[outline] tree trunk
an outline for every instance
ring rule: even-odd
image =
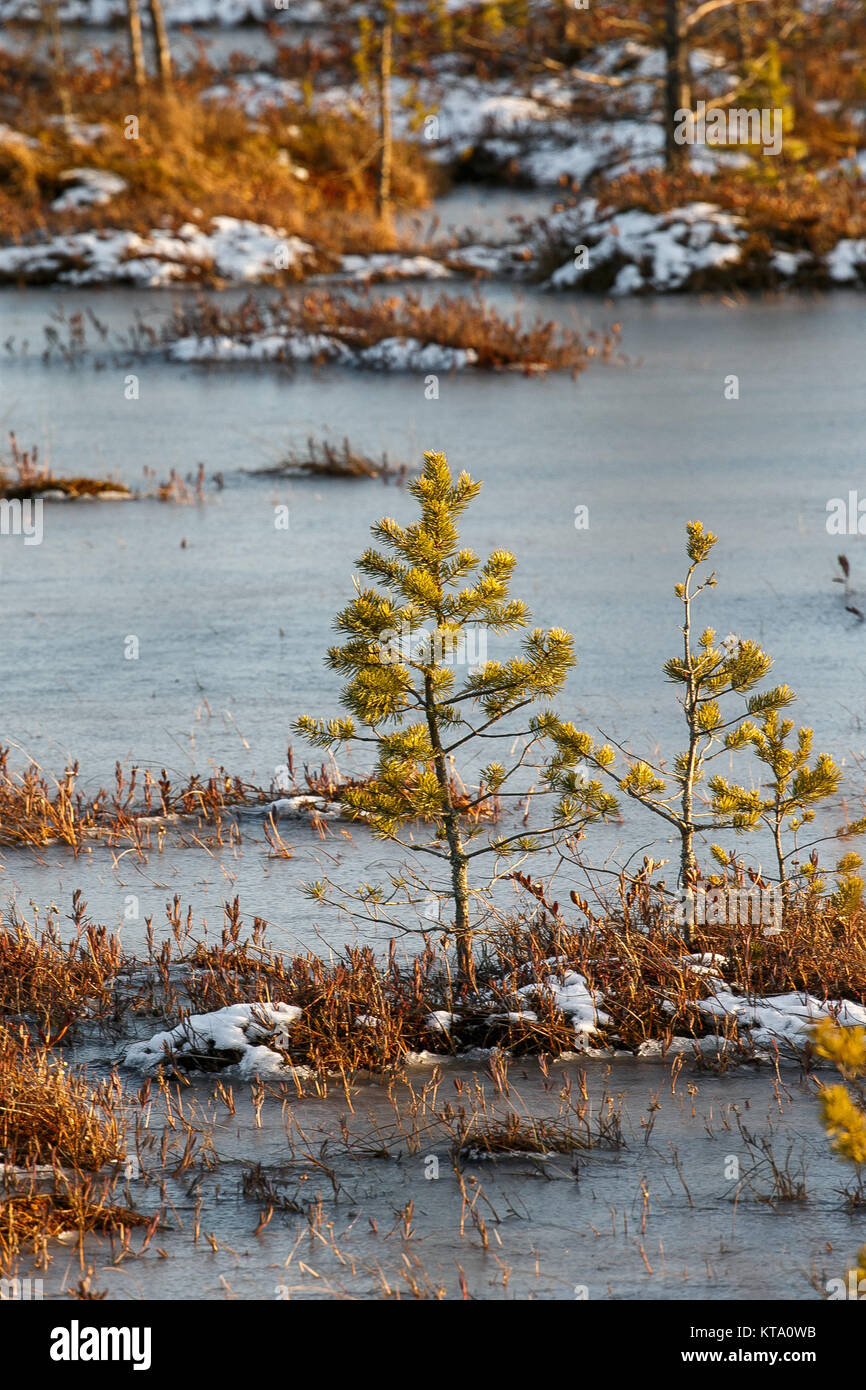
[[[429,735],[434,756],[434,766],[443,801],[446,839],[448,843],[455,917],[453,929],[457,955],[458,985],[470,992],[476,991],[476,977],[473,950],[473,934],[469,913],[468,864],[460,832],[459,813],[453,805],[447,767],[440,737],[435,707],[435,696],[431,675],[425,677],[425,709]]]
[[[743,71],[751,58],[751,38],[747,20],[744,14],[744,4],[737,4],[735,10],[738,56],[738,60]]]
[[[687,42],[684,35],[682,20],[682,0],[665,0],[665,31],[664,46],[666,58],[665,105],[664,114],[666,167],[669,173],[679,172],[685,167],[687,146],[676,142],[677,112],[690,106]]]
[[[777,862],[782,903],[782,916],[783,922],[788,911],[789,901],[789,885],[786,868],[784,849],[782,838],[782,818],[777,814],[774,826],[774,841],[777,857]]]
[[[138,0],[127,0],[127,16],[131,67],[134,84],[141,91],[145,88],[147,80],[142,34],[141,19]]]
[[[684,611],[683,634],[683,664],[688,676],[684,704],[688,727],[689,743],[683,777],[680,824],[681,843],[680,886],[684,893],[696,887],[698,873],[694,849],[694,789],[698,766],[698,755],[700,732],[698,724],[698,689],[694,675],[694,664],[691,646],[691,597],[690,586],[694,565],[686,578],[683,596]],[[692,945],[692,924],[688,923],[685,935],[688,945]]]
[[[164,17],[161,0],[149,0],[149,4],[154,33],[158,71],[161,85],[164,90],[170,89],[173,81],[173,74],[171,52]]]
[[[389,222],[391,215],[392,124],[391,103],[392,27],[390,20],[385,20],[381,33],[380,74],[380,131],[379,170],[377,200],[377,213],[380,221]]]
[[[58,10],[60,0],[42,0],[42,16],[49,34],[52,58],[54,66],[56,87],[64,121],[68,124],[72,116],[72,109],[65,56],[63,49]]]

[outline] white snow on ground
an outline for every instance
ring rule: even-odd
[[[59,176],[62,182],[69,185],[65,191],[53,201],[52,208],[56,211],[62,211],[93,206],[104,206],[115,196],[123,192],[129,185],[122,177],[105,170],[82,167],[63,171]]]
[[[474,365],[478,361],[474,349],[461,349],[411,338],[390,337],[364,348],[354,348],[327,334],[305,334],[286,332],[268,332],[241,340],[226,335],[218,336],[181,338],[170,346],[169,355],[175,361],[209,363],[247,363],[277,361],[300,363],[327,361],[338,365],[377,370],[433,372],[448,372]]]
[[[832,279],[838,283],[856,283],[858,279],[866,281],[866,239],[841,239],[826,258],[828,271]]]
[[[254,814],[264,817],[273,816],[274,819],[308,819],[312,813],[323,819],[336,819],[343,813],[340,803],[329,801],[322,797],[304,794],[285,797],[281,797],[270,803],[254,808]]]
[[[609,113],[607,119],[578,119],[569,111],[576,97],[585,98],[587,87],[567,70],[529,85],[523,92],[515,92],[513,78],[488,80],[458,75],[443,68],[437,77],[411,81],[400,76],[392,79],[393,126],[395,137],[417,143],[434,162],[449,163],[480,147],[503,164],[510,163],[523,179],[542,187],[556,187],[563,178],[580,182],[600,171],[611,174],[661,167],[665,158],[662,124],[646,117],[633,87],[626,105],[616,90],[606,92]],[[205,90],[205,99],[235,103],[254,119],[270,108],[307,100],[300,83],[260,71],[234,77]],[[357,83],[346,86],[327,85],[307,95],[314,109],[362,114],[375,124],[377,112],[375,95]],[[722,165],[743,165],[752,162],[743,150],[693,145],[687,153],[695,170],[711,172]],[[661,52],[646,50],[650,67],[660,66]],[[604,69],[604,50],[594,68]],[[419,108],[427,113],[424,122],[416,119]],[[704,64],[707,72],[713,67],[710,54]],[[427,117],[436,117],[432,127]]]
[[[593,289],[620,296],[637,293],[678,291],[700,283],[708,270],[738,266],[748,229],[742,219],[708,202],[694,202],[657,214],[635,209],[619,212],[601,211],[596,199],[587,198],[522,231],[520,240],[495,246],[479,244],[462,247],[448,257],[453,267],[479,270],[489,274],[524,280],[532,277],[539,258],[549,258],[551,245],[572,248],[571,256],[548,278],[547,289],[580,289],[588,279]],[[803,250],[793,252],[780,246],[770,252],[770,266],[785,280],[795,283],[802,272],[812,281],[823,274],[839,285],[866,283],[866,239],[840,241],[822,260]]]
[[[89,146],[97,144],[108,132],[109,127],[102,123],[90,123],[81,121],[74,115],[56,115],[47,118],[47,123],[63,129],[65,134],[71,143],[81,146]]]
[[[240,1054],[237,1059],[229,1058],[228,1063],[240,1078],[279,1076],[286,1066],[283,1056],[273,1049],[287,1046],[289,1030],[303,1012],[299,1007],[282,1003],[240,1003],[203,1015],[192,1015],[174,1028],[128,1046],[122,1059],[125,1065],[146,1074],[155,1072],[162,1063],[171,1064],[172,1060],[185,1055],[204,1053],[217,1056],[221,1053]]]
[[[586,264],[574,256],[550,277],[551,288],[575,287],[605,264],[624,261],[612,288],[615,294],[632,293],[643,288],[663,292],[684,288],[694,274],[710,268],[738,263],[742,255],[739,243],[746,237],[741,219],[709,203],[695,202],[657,215],[634,208],[625,212],[598,214],[595,200],[583,200],[577,208],[559,215],[559,232],[571,228],[576,245],[587,247]]]
[[[445,1035],[449,1035],[455,1019],[454,1013],[444,1010],[436,1010],[429,1015],[426,1021],[427,1028],[431,1031]]]
[[[520,996],[530,997],[537,996],[541,992],[552,996],[554,1004],[567,1017],[571,1017],[575,1033],[575,1044],[578,1049],[586,1046],[589,1038],[597,1032],[599,1025],[609,1024],[612,1019],[597,1006],[604,1000],[601,992],[589,990],[584,975],[567,968],[561,978],[553,973],[542,981],[522,987],[517,992]],[[519,1013],[512,1016],[515,1021],[529,1016]]]
[[[409,256],[387,253],[376,253],[367,255],[345,255],[341,257],[340,272],[358,282],[406,279],[438,279],[450,277],[452,273],[446,266],[423,255]]]
[[[866,1006],[849,1001],[822,1001],[808,994],[794,993],[752,998],[736,995],[726,986],[707,980],[714,993],[712,997],[699,1003],[698,1008],[705,1016],[718,1020],[734,1017],[741,1035],[745,1033],[753,1046],[759,1049],[771,1048],[777,1044],[787,1044],[796,1047],[804,1047],[810,1041],[810,1029],[822,1019],[834,1019],[843,1027],[866,1026]]]
[[[75,285],[126,283],[144,287],[157,287],[196,276],[203,269],[211,269],[220,278],[234,282],[253,282],[275,275],[278,269],[298,267],[314,255],[311,245],[270,226],[226,217],[216,217],[209,233],[189,222],[175,233],[156,229],[144,237],[129,231],[110,229],[55,235],[43,243],[0,247],[0,280],[53,281]]]
[[[237,104],[251,117],[257,117],[269,108],[302,103],[305,98],[301,82],[289,79],[280,79],[265,71],[260,71],[249,74],[239,75],[228,81],[206,88],[201,95],[204,101]],[[289,128],[286,135],[297,134],[297,129]]]

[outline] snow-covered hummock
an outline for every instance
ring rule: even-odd
[[[597,1006],[603,1001],[603,993],[589,990],[584,975],[568,968],[559,976],[552,973],[540,982],[521,987],[516,993],[527,997],[537,996],[539,992],[547,992],[552,996],[554,1004],[565,1016],[573,1020],[576,1050],[586,1049],[590,1037],[597,1033],[599,1025],[609,1024],[612,1019]],[[527,1016],[518,1014],[515,1019]]]
[[[65,191],[52,202],[52,210],[63,211],[94,206],[104,206],[114,197],[123,192],[128,186],[126,180],[110,171],[84,167],[63,171],[59,176],[62,182],[68,185]]]
[[[302,1014],[300,1007],[283,1003],[240,1003],[203,1015],[192,1015],[174,1028],[128,1046],[123,1057],[124,1065],[147,1074],[155,1072],[161,1065],[190,1054],[205,1053],[217,1057],[224,1053],[226,1064],[241,1078],[278,1076],[285,1067],[284,1057],[273,1049],[287,1046],[289,1030]]]
[[[455,1021],[455,1016],[452,1012],[445,1010],[435,1010],[427,1017],[426,1024],[427,1029],[432,1032],[448,1036]]]
[[[238,75],[227,81],[207,88],[202,92],[202,100],[210,102],[231,104],[240,106],[248,116],[255,118],[268,109],[300,104],[304,98],[303,85],[298,81],[278,78],[264,70],[253,73]]]
[[[280,361],[298,363],[326,361],[339,365],[378,370],[432,372],[448,372],[474,365],[478,361],[474,348],[462,349],[434,343],[424,343],[414,338],[390,337],[364,348],[354,348],[327,334],[305,334],[286,332],[267,332],[240,339],[224,335],[205,337],[185,337],[172,344],[168,354],[173,360],[184,362],[257,362]]]
[[[762,997],[748,997],[735,994],[725,986],[707,979],[713,992],[712,997],[699,1003],[698,1008],[705,1016],[718,1020],[732,1017],[736,1019],[740,1035],[747,1038],[756,1049],[765,1049],[784,1044],[799,1048],[804,1047],[810,1040],[810,1031],[815,1024],[824,1019],[834,1020],[844,1027],[866,1026],[866,1007],[851,1001],[822,1001],[811,995],[796,992]]]
[[[866,239],[841,239],[826,258],[827,269],[832,279],[839,284],[862,282],[866,283]]]
[[[309,244],[270,226],[227,217],[215,217],[208,232],[189,222],[175,232],[157,229],[144,236],[118,229],[83,231],[54,236],[38,244],[13,245],[0,248],[0,280],[53,281],[75,285],[127,283],[142,287],[157,287],[194,277],[205,268],[226,281],[253,283],[302,264],[315,253]]]
[[[561,216],[560,230],[568,225],[577,244],[587,247],[586,265],[575,256],[553,273],[549,283],[554,289],[575,286],[607,263],[623,261],[612,287],[613,294],[633,293],[638,290],[673,291],[686,287],[694,274],[736,263],[741,259],[740,243],[746,235],[741,219],[708,202],[694,202],[656,215],[636,208],[624,212],[599,214],[595,200],[585,200],[576,208]]]
[[[278,798],[272,802],[254,808],[255,813],[265,818],[271,816],[275,819],[308,819],[312,813],[323,819],[336,819],[343,813],[340,804],[315,795],[299,794],[291,796]]]

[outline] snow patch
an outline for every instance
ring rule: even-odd
[[[230,1067],[240,1078],[277,1077],[284,1071],[286,1063],[280,1052],[273,1049],[288,1046],[289,1030],[302,1014],[300,1007],[283,1003],[240,1003],[203,1015],[192,1015],[174,1028],[128,1046],[122,1059],[125,1065],[146,1074],[154,1073],[161,1064],[178,1065],[188,1070],[211,1070]]]
[[[274,227],[228,217],[215,217],[208,233],[192,223],[185,223],[177,232],[155,229],[145,236],[119,229],[84,231],[54,236],[42,243],[0,247],[0,281],[59,282],[78,286],[123,283],[150,289],[197,277],[206,268],[225,281],[251,283],[271,277],[280,269],[298,269],[315,254],[311,245]],[[75,194],[75,187],[63,197]]]

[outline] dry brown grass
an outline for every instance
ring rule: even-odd
[[[45,1045],[35,1043],[24,1028],[12,1029],[0,1023],[0,1149],[6,1163],[14,1165],[59,1164],[74,1170],[95,1172],[107,1164],[121,1161],[124,1155],[120,1083],[115,1079],[91,1085],[83,1069],[72,1068],[53,1054]]]
[[[509,1105],[501,1115],[486,1095],[484,1087],[476,1080],[472,1092],[470,1106],[446,1104],[437,1114],[451,1138],[453,1157],[460,1162],[485,1158],[532,1155],[542,1157],[557,1154],[567,1155],[599,1148],[618,1149],[623,1143],[620,1112],[607,1097],[596,1109],[592,1107],[585,1092],[564,1094],[558,1115],[547,1117],[535,1116]]]
[[[178,75],[173,95],[154,90],[141,96],[132,94],[121,70],[76,68],[70,71],[70,102],[77,121],[105,127],[97,144],[81,147],[51,115],[59,116],[59,102],[45,90],[49,72],[13,60],[0,54],[0,86],[5,85],[15,127],[38,142],[36,149],[19,142],[0,143],[0,220],[6,236],[21,238],[38,231],[101,226],[126,227],[143,233],[162,224],[207,223],[212,216],[225,215],[276,225],[317,245],[325,261],[347,251],[381,250],[382,232],[375,219],[376,133],[360,116],[296,106],[265,111],[251,121],[236,105],[201,100],[202,90],[217,78],[212,71],[199,69]],[[84,214],[52,211],[51,203],[63,189],[62,171],[84,164],[125,178],[129,187],[106,206],[87,208]],[[430,187],[419,152],[398,142],[394,152],[394,194],[397,204],[415,208],[427,202]],[[137,139],[125,139],[125,119],[131,111],[139,117]]]
[[[38,1265],[47,1265],[49,1241],[61,1238],[69,1245],[71,1238],[80,1246],[85,1235],[91,1233],[116,1235],[125,1241],[130,1228],[152,1225],[149,1218],[112,1200],[110,1185],[86,1181],[63,1186],[61,1190],[49,1192],[40,1190],[34,1185],[7,1195],[0,1204],[0,1269],[8,1270],[21,1252],[38,1257]],[[94,1297],[90,1292],[73,1296]]]
[[[0,457],[0,497],[10,499],[22,499],[41,496],[46,493],[59,493],[68,498],[73,499],[110,494],[131,495],[128,488],[120,482],[84,477],[60,477],[53,474],[49,466],[40,462],[37,445],[29,450],[20,447],[13,432],[9,434],[10,445],[8,461]]]
[[[70,942],[63,942],[55,919],[40,932],[13,914],[9,920],[0,922],[0,1014],[34,1023],[43,1041],[57,1045],[78,1023],[103,1024],[117,1022],[122,1012],[117,982],[127,963],[118,936],[85,919],[85,905],[77,892],[73,899],[73,921],[78,930]]]
[[[100,837],[110,844],[126,843],[149,848],[151,830],[173,819],[195,818],[218,827],[227,810],[235,806],[255,804],[268,799],[265,791],[223,771],[204,779],[195,774],[178,786],[173,784],[164,769],[158,779],[145,769],[138,798],[139,770],[133,766],[127,776],[118,762],[113,794],[102,788],[90,796],[78,790],[79,766],[77,762],[68,767],[61,778],[50,778],[35,762],[20,773],[9,769],[9,749],[0,749],[0,847],[38,848],[61,842],[77,852],[87,838]]]
[[[386,452],[378,458],[367,455],[351,445],[346,436],[340,445],[310,436],[302,449],[291,449],[283,460],[277,464],[245,472],[257,477],[291,477],[295,476],[338,479],[377,478],[386,482],[393,481],[399,484],[409,475],[406,465],[393,463]]]
[[[574,893],[579,918],[569,922],[558,905],[541,896],[545,909],[531,922],[518,919],[495,935],[494,946],[499,970],[511,973],[515,985],[525,982],[526,973],[538,977],[546,960],[553,959],[585,976],[589,989],[602,991],[604,1012],[613,1020],[603,1033],[632,1048],[651,1038],[668,1044],[673,1036],[701,1036],[714,1031],[717,1023],[701,1013],[697,1005],[711,994],[704,977],[685,965],[686,946],[665,905],[670,900],[646,882],[620,883],[616,902],[594,912]],[[760,924],[740,921],[717,926],[693,926],[692,951],[726,958],[718,973],[730,989],[750,997],[805,991],[820,999],[847,999],[866,1004],[866,908],[846,916],[828,899],[802,897],[791,905],[777,934],[767,935]],[[733,1020],[722,1029],[735,1036]]]

